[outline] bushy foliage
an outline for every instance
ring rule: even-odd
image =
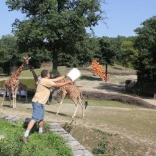
[[[25,130],[24,126],[22,121],[15,122],[11,123],[5,120],[1,119],[0,118],[0,123],[1,125],[0,130],[0,134],[4,136],[4,138],[0,140],[0,156],[44,156],[67,156],[65,155],[71,156],[73,155],[71,150],[68,146],[67,148],[66,142],[63,138],[52,132],[49,132],[43,135],[44,134],[37,134],[39,133],[35,132],[36,126],[35,128],[32,132],[29,137],[29,142],[28,144],[24,144],[22,140],[23,133]],[[44,125],[47,129],[46,131],[48,131],[48,124]]]

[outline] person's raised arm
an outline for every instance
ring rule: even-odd
[[[59,87],[63,86],[67,84],[73,84],[73,81],[69,80],[65,81],[67,82],[56,83],[52,86],[55,87]]]
[[[50,79],[54,82],[59,81],[67,77],[65,76],[61,76],[53,79]]]

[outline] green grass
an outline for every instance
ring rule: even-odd
[[[126,104],[121,102],[109,100],[93,100],[85,99],[87,100],[83,100],[83,102],[84,104],[84,101],[88,101],[88,106],[94,106],[109,107],[124,108],[131,108],[134,109],[139,108],[141,107],[131,104],[127,104],[126,102]],[[64,103],[69,103],[73,104],[73,101],[71,99],[67,98],[65,98],[64,101]],[[60,99],[59,100],[60,102]]]
[[[4,136],[4,138],[0,140],[0,155],[7,156],[44,156],[63,156],[67,155],[69,156],[73,156],[71,149],[66,145],[66,142],[63,138],[52,132],[50,132],[44,135],[43,134],[39,134],[36,132],[31,133],[31,134],[29,137],[29,142],[28,144],[24,144],[22,140],[22,137],[25,130],[23,127],[23,122],[11,123],[2,119],[0,119],[0,135],[3,136]]]
[[[34,90],[35,88],[35,83],[34,79],[30,78],[28,79],[20,79],[20,82],[26,85],[28,88],[28,89],[32,90],[30,89]],[[0,88],[2,88],[4,84],[4,80],[0,81]]]

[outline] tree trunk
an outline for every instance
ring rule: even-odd
[[[107,78],[107,63],[106,65],[106,69],[105,74]]]
[[[58,62],[58,53],[56,49],[54,49],[53,54],[53,69],[56,70],[57,70]]]

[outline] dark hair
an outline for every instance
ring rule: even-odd
[[[49,72],[48,70],[42,70],[41,72],[41,76],[42,78],[46,77]]]

